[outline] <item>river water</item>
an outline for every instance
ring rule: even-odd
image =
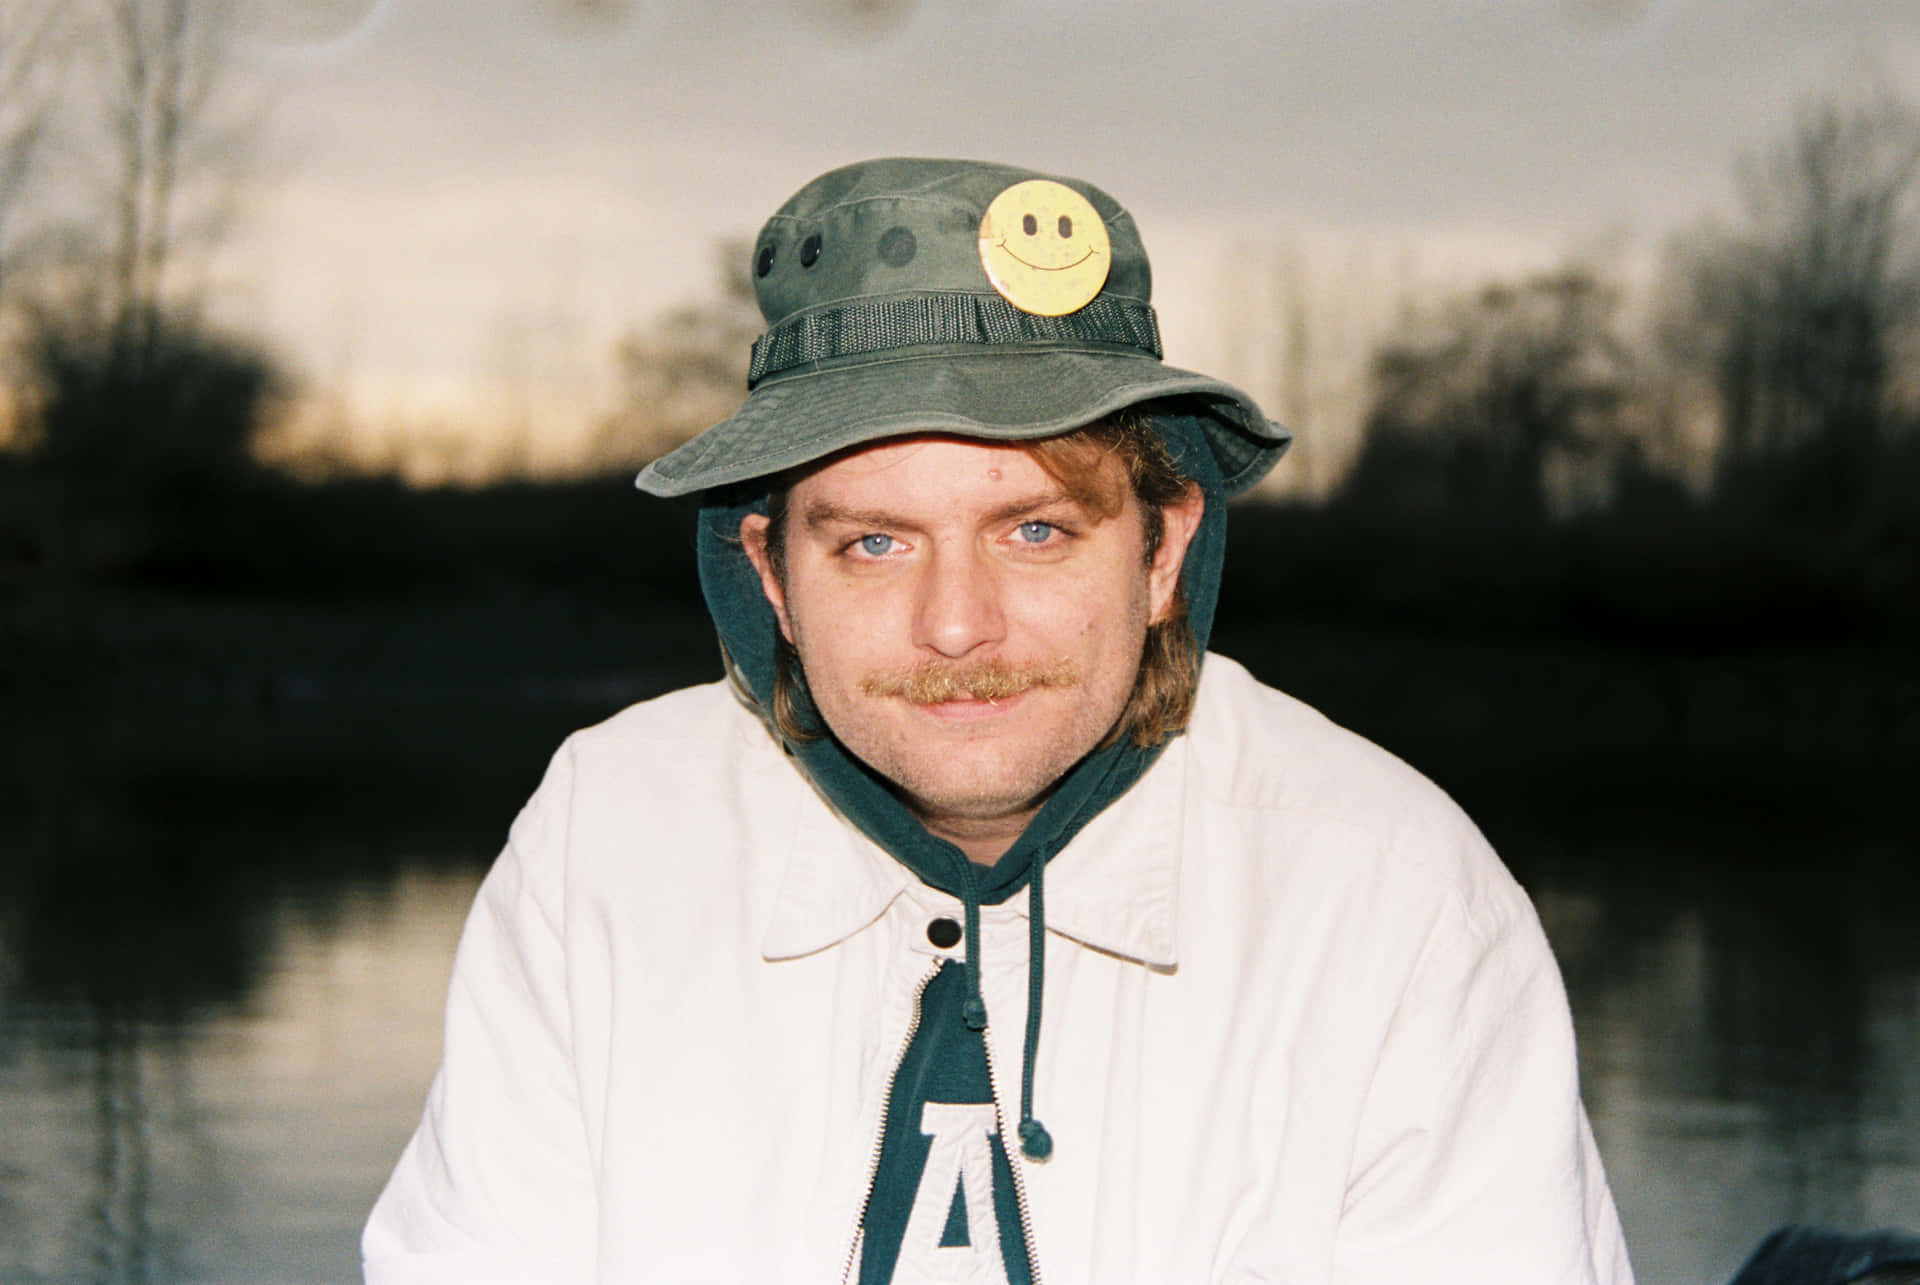
[[[11,833],[0,927],[0,1281],[306,1284],[358,1280],[357,1229],[414,1123],[439,1054],[439,1017],[455,939],[493,844],[538,765],[516,760],[510,771],[412,800],[363,781],[239,800],[215,788],[194,802],[125,791],[97,798],[86,780],[36,783],[35,797],[64,793],[68,801]],[[1535,898],[1567,979],[1581,1044],[1584,1091],[1641,1281],[1724,1283],[1769,1228],[1796,1220],[1849,1228],[1920,1227],[1920,945],[1911,926],[1910,852],[1808,842],[1716,851],[1658,829],[1649,836],[1502,845]]]

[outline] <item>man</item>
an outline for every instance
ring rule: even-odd
[[[1529,904],[1469,822],[1418,774],[1204,650],[1220,578],[1226,498],[1268,470],[1288,438],[1232,387],[1160,364],[1144,249],[1127,213],[1090,184],[973,162],[886,160],[830,172],[789,200],[756,242],[752,270],[769,329],[755,348],[746,406],[640,475],[655,494],[704,493],[697,558],[732,680],[632,708],[564,745],[481,892],[455,962],[444,1063],[422,1124],[370,1220],[364,1252],[371,1281],[1627,1282],[1628,1260],[1578,1094],[1570,1020],[1556,970]]]

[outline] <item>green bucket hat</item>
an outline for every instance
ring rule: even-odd
[[[1084,182],[981,161],[880,158],[837,169],[807,184],[768,221],[754,245],[751,273],[768,330],[753,346],[747,400],[737,413],[645,467],[636,484],[651,494],[673,496],[723,487],[780,472],[877,439],[929,431],[1009,442],[1067,433],[1136,402],[1175,397],[1200,418],[1227,493],[1242,491],[1268,472],[1292,438],[1244,393],[1216,379],[1163,365],[1147,256],[1130,215],[1102,190]]]

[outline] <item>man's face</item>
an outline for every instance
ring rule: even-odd
[[[776,572],[767,551],[767,518],[750,515],[740,532],[786,638],[797,650],[814,703],[841,744],[897,786],[928,828],[955,840],[976,859],[991,861],[1017,836],[1054,782],[1105,737],[1129,699],[1148,626],[1166,615],[1202,504],[1198,489],[1164,511],[1165,533],[1149,561],[1142,510],[1116,458],[1101,463],[1125,501],[1118,514],[1101,521],[1074,499],[1022,448],[923,436],[885,442],[841,457],[793,486],[785,519],[783,572]]]

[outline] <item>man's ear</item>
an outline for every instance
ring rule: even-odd
[[[750,513],[742,518],[739,533],[743,548],[759,577],[762,589],[774,612],[782,635],[790,645],[794,642],[793,632],[786,608],[784,589],[774,565],[768,545],[770,519],[764,514]]]
[[[1162,536],[1149,567],[1150,623],[1157,624],[1164,619],[1175,597],[1185,556],[1204,512],[1204,495],[1198,483],[1189,482],[1179,499],[1161,508]]]

